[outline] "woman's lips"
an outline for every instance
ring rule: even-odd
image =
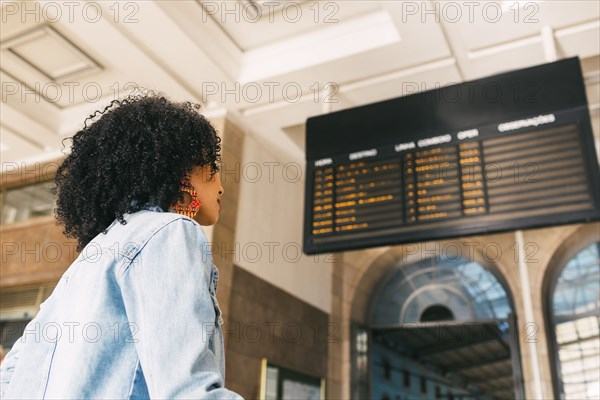
[[[221,211],[221,203],[219,198],[217,201],[217,202],[219,206],[219,211]]]

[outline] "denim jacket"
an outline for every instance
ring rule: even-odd
[[[40,310],[8,353],[0,367],[1,399],[68,399],[72,398],[133,399],[146,398],[169,399],[243,399],[239,395],[224,388],[225,367],[221,313],[216,296],[218,270],[213,262],[206,235],[200,225],[190,218],[173,212],[164,212],[159,206],[150,206],[137,212],[123,215],[128,224],[122,225],[116,219],[105,234],[100,233],[87,245],[63,275],[50,297],[40,305]]]

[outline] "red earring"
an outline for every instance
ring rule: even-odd
[[[178,213],[185,215],[191,218],[195,216],[199,209],[201,205],[201,203],[197,197],[197,191],[193,186],[188,178],[184,178],[180,180],[181,186],[180,190],[189,193],[192,199],[191,203],[186,207],[177,204],[173,206],[173,210]]]

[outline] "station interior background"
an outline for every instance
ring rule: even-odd
[[[0,40],[2,98],[0,127],[2,242],[0,325],[3,355],[8,351],[75,257],[74,245],[53,222],[52,173],[66,152],[61,141],[79,131],[86,117],[139,86],[163,92],[173,99],[197,101],[222,137],[225,193],[221,222],[205,230],[214,245],[214,259],[221,273],[218,296],[225,318],[227,368],[226,385],[247,398],[280,398],[302,392],[307,398],[444,399],[543,398],[593,399],[600,397],[600,227],[598,222],[524,230],[524,241],[536,250],[528,260],[526,277],[519,273],[514,232],[309,256],[301,251],[304,206],[305,124],[309,117],[575,56],[581,59],[597,153],[600,149],[600,3],[593,1],[497,1],[465,2],[399,1],[180,1],[168,1],[26,2],[2,1]],[[446,245],[464,246],[466,242],[476,243],[474,252],[457,260],[446,257]],[[399,320],[400,308],[430,306],[414,311],[414,320]],[[434,325],[448,334],[445,339],[427,332]],[[480,249],[490,246],[499,251],[492,258]],[[484,335],[491,325],[497,336]]]

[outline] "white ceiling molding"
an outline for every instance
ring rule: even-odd
[[[517,49],[528,46],[533,45],[537,45],[541,44],[542,40],[540,35],[536,35],[531,37],[521,39],[498,45],[492,46],[482,49],[468,52],[467,57],[472,60],[483,58]]]
[[[334,100],[338,93],[347,96],[351,96],[353,92],[363,89],[373,89],[374,86],[380,87],[384,86],[395,88],[396,92],[394,98],[408,93],[402,93],[401,86],[396,84],[403,82],[419,82],[420,91],[430,86],[420,84],[426,81],[422,79],[422,74],[431,72],[435,76],[443,76],[443,70],[456,67],[454,58],[448,58],[417,66],[396,71],[375,77],[357,81],[341,84],[337,88],[334,95]],[[247,117],[251,117],[258,114],[272,114],[279,115],[280,110],[287,107],[293,108],[294,103],[283,100],[281,100],[262,105],[259,105],[241,110],[243,116]],[[370,103],[372,101],[358,100],[352,106],[357,106]],[[444,84],[448,82],[456,83],[456,80],[445,81],[435,80],[430,83],[435,83]],[[305,96],[303,102],[310,102],[314,103],[313,98],[309,96]],[[323,93],[319,97],[323,99]],[[307,118],[307,115],[301,118]],[[281,126],[290,126],[291,124]]]
[[[600,47],[600,21],[596,20],[590,22],[573,26],[555,31],[555,39],[558,47],[561,51],[563,57],[569,57],[578,55],[582,58],[590,57],[598,54],[598,50]]]
[[[450,11],[444,12],[444,2],[439,6],[442,11],[441,21],[451,30],[456,31],[465,48],[469,51],[474,51],[495,46],[533,36],[539,34],[543,26],[550,26],[555,30],[579,24],[592,19],[597,19],[600,14],[599,2],[591,1],[557,1],[553,0],[537,2],[528,1],[518,7],[513,6],[509,12],[505,12],[499,19],[494,18],[494,7],[490,7],[486,15],[484,3],[471,3],[473,8],[470,13],[466,5],[462,7],[463,15],[457,24],[450,21]]]
[[[242,69],[238,78],[242,84],[284,74],[294,71],[316,66],[325,62],[347,57],[400,42],[401,38],[388,12],[384,11],[377,11],[364,16],[355,18],[349,21],[341,22],[333,26],[302,34],[292,38],[250,50],[244,53],[242,59]]]
[[[2,163],[0,163],[0,175],[9,172],[14,172],[14,162],[22,166],[27,166],[27,168],[32,168],[36,165],[42,165],[49,162],[56,162],[70,153],[70,147],[62,151],[59,150],[50,152],[30,152],[24,147],[19,146],[19,152],[14,152],[14,148],[7,157],[6,153],[2,155]]]
[[[39,126],[43,126],[47,131],[56,132],[60,123],[60,107],[55,103],[47,100],[32,88],[19,81],[5,71],[0,68],[0,84],[2,87],[2,102],[0,106],[3,109],[8,106],[12,107],[23,115],[36,122]],[[2,113],[2,120],[5,121],[10,118],[4,113]],[[16,121],[11,124],[18,127],[21,121]]]
[[[209,65],[213,68],[219,67],[222,76],[202,70],[203,75],[214,82],[219,78],[223,81],[233,81],[238,75],[242,51],[216,21],[208,15],[201,2],[195,1],[181,1],[176,3],[170,2],[158,2],[157,4],[178,26],[194,43],[196,48],[203,53],[205,59],[202,65]]]
[[[113,27],[138,49],[142,51],[147,58],[165,74],[179,86],[179,90],[166,94],[175,100],[192,100],[200,103],[204,103],[202,96],[199,76],[206,76],[210,74],[221,73],[199,48],[164,11],[157,3],[148,1],[138,3],[135,16],[138,23],[120,24],[110,20]],[[112,3],[100,2],[99,4],[108,16],[111,12]],[[160,26],[161,29],[148,30],[146,25]],[[168,37],[163,34],[165,30],[170,33]],[[144,20],[144,25],[138,22]]]
[[[298,147],[305,152],[306,128],[306,124],[302,123],[303,124],[298,124],[285,127],[282,128],[286,135],[291,138]]]
[[[59,141],[60,137],[34,119],[24,114],[7,103],[3,103],[1,106],[2,119],[1,124],[8,128],[20,136],[34,144],[41,149],[45,151],[56,148]]]
[[[3,144],[12,150],[2,154],[2,163],[3,168],[7,164],[19,163],[22,158],[27,157],[28,154],[39,154],[44,150],[42,146],[17,133],[3,124],[0,124],[0,136]]]

